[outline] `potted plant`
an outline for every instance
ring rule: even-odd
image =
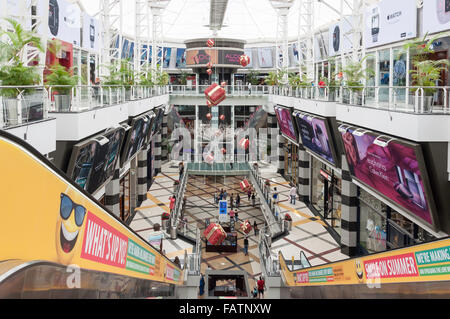
[[[324,88],[328,88],[328,101],[335,101],[336,94],[339,89],[340,85],[341,85],[340,80],[336,80],[337,74],[332,74],[334,75],[331,75],[330,79],[327,77],[321,77],[318,86]]]
[[[108,75],[104,77],[102,82],[104,90],[103,92],[104,104],[108,105],[117,103],[117,96],[116,91],[118,86],[122,85],[121,76],[122,74],[119,67],[118,62],[115,60],[111,62],[111,64],[103,67],[108,68]]]
[[[135,76],[133,68],[130,60],[128,59],[122,59],[120,62],[120,67],[119,71],[121,80],[121,84],[125,89],[125,98],[127,101],[131,99],[131,94],[132,86],[134,86],[135,82]]]
[[[406,43],[403,47],[406,50],[410,49],[410,53],[413,69],[409,71],[411,75],[412,85],[423,88],[424,96],[424,106],[426,110],[430,110],[434,102],[434,95],[438,89],[434,88],[441,82],[440,76],[442,71],[448,71],[450,63],[447,59],[433,60],[429,59],[429,55],[435,53],[433,43],[438,39],[448,35],[444,33],[436,35],[428,40],[426,40],[428,34],[425,34],[423,38],[410,41]],[[411,91],[411,95],[410,99],[414,99],[414,96],[418,88],[413,88]]]
[[[360,105],[362,105],[362,97],[361,93],[363,89],[363,82],[367,79],[374,74],[374,70],[370,69],[364,68],[364,61],[370,56],[368,55],[357,61],[349,61],[342,70],[342,73],[345,80],[346,85],[350,90],[352,97],[353,103]]]
[[[28,66],[23,63],[25,56],[27,46],[32,46],[43,52],[44,50],[41,44],[40,38],[36,36],[35,32],[27,31],[14,19],[4,18],[11,26],[12,31],[0,31],[0,37],[5,36],[8,40],[0,42],[0,61],[9,61],[0,68],[0,84],[4,86],[15,86],[18,88],[6,88],[0,90],[4,107],[5,117],[10,125],[18,125],[18,111],[19,95],[33,93],[35,89],[20,89],[19,86],[31,86],[39,84],[41,78],[37,68],[33,66]]]
[[[72,69],[68,69],[60,64],[55,64],[48,68],[50,74],[46,78],[46,84],[53,87],[54,98],[55,102],[55,109],[60,112],[66,112],[70,110],[71,101],[72,93],[72,89],[77,85],[78,81],[78,76],[74,76]]]

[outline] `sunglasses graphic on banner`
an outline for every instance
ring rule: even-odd
[[[72,211],[74,210],[75,214],[75,222],[78,227],[81,227],[83,223],[86,213],[86,208],[73,202],[70,197],[62,193],[61,192],[60,213],[61,217],[63,220],[67,220],[70,216]]]

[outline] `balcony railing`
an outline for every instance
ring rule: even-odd
[[[344,104],[389,110],[390,111],[423,114],[450,114],[449,95],[450,87],[446,86],[423,87],[411,86],[368,86],[350,87],[346,86],[336,87],[320,87],[316,86],[295,88],[287,86],[281,87],[269,87],[270,94],[322,101],[329,101]]]
[[[269,94],[269,87],[264,85],[255,85],[250,87],[243,85],[228,85],[223,87],[225,90],[227,95],[232,96],[260,96]],[[205,90],[211,85],[200,85],[196,86],[180,85],[170,85],[169,90],[170,94],[175,95],[191,96],[200,95],[204,95]]]
[[[48,119],[48,112],[79,112],[142,99],[145,99],[166,94],[169,92],[167,86],[134,86],[130,87],[116,86],[78,86],[74,87],[62,86],[0,86],[0,128],[7,128],[45,119]]]

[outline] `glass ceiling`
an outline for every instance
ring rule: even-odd
[[[229,0],[224,20],[224,27],[218,32],[218,36],[247,40],[270,40],[276,37],[277,19],[275,11],[272,7],[269,0]],[[163,31],[165,39],[182,40],[211,36],[212,32],[209,28],[210,0],[171,0],[163,15]],[[315,26],[320,27],[338,19],[339,15],[327,6],[316,2],[315,7]],[[124,20],[124,33],[134,37],[135,5],[134,0],[123,0],[126,5]],[[298,24],[299,0],[295,0],[288,17],[289,29],[289,37],[294,38],[298,36]],[[99,10],[100,0],[79,0],[90,15],[95,15]],[[327,0],[328,4],[339,10],[342,0]],[[350,10],[344,6],[344,14],[349,14]]]

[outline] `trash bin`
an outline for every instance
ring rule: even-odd
[[[170,227],[170,235],[172,240],[177,239],[177,236],[176,227]]]

